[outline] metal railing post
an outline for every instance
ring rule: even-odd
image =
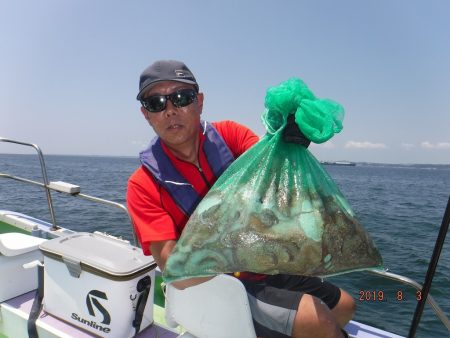
[[[58,228],[56,221],[55,213],[54,211],[50,189],[48,188],[49,182],[46,170],[43,154],[40,148],[35,144],[28,143],[4,138],[0,137],[0,142],[5,142],[22,145],[29,146],[33,148],[37,151],[39,159],[43,178],[46,197],[53,226],[52,230],[57,230]]]

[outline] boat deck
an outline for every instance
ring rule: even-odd
[[[26,322],[33,304],[35,292],[33,291],[0,303],[0,332],[7,332],[10,338],[28,337],[26,330],[27,326]],[[81,338],[98,337],[89,333],[48,314],[42,310],[36,324],[38,332],[40,338],[48,338],[52,337],[67,338],[71,337]],[[158,325],[154,324],[139,333],[136,337],[143,338],[174,338],[179,336],[179,333],[167,329]]]
[[[34,299],[35,292],[33,291],[8,300],[0,304],[0,332],[7,332],[10,338],[28,337],[26,330],[26,324]],[[89,333],[48,314],[44,311],[42,311],[36,323],[38,332],[40,338],[52,338],[56,337],[63,338],[82,338],[97,337]],[[352,320],[345,328],[351,337],[356,338],[403,338],[401,336],[372,327]],[[179,337],[180,333],[168,329],[157,324],[153,324],[138,334],[136,337],[141,338],[172,338]]]

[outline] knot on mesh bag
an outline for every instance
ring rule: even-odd
[[[275,134],[284,128],[289,114],[295,114],[295,121],[303,134],[310,140],[315,143],[322,143],[327,141],[335,134],[340,132],[343,127],[342,123],[344,116],[344,109],[340,104],[328,99],[318,99],[309,89],[303,81],[298,78],[292,78],[268,89],[265,99],[265,105],[266,109],[262,117],[262,120],[269,134]]]

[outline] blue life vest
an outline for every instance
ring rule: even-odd
[[[189,218],[202,198],[195,190],[191,184],[180,174],[162,148],[160,137],[155,137],[151,142],[148,148],[140,153],[140,161],[150,172],[156,180],[170,195],[177,205]],[[203,150],[209,165],[213,172],[217,179],[234,160],[233,155],[225,142],[221,136],[213,126],[205,121],[201,121],[205,138],[203,146]]]

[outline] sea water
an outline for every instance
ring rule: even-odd
[[[385,266],[390,272],[406,276],[423,284],[450,192],[450,165],[385,165],[359,162],[356,166],[339,166],[329,165],[325,167],[339,187],[359,219],[374,240],[383,257]],[[354,272],[328,279],[355,297],[357,311],[354,319],[407,337],[420,293],[407,286],[366,272]],[[138,158],[115,157],[62,156],[46,156],[46,164],[50,181],[64,181],[81,186],[82,193],[125,204],[126,185],[128,177],[139,165]],[[131,226],[125,213],[121,210],[52,192],[57,225],[79,231],[102,231],[133,241]],[[51,222],[43,188],[0,178],[0,208],[24,213]],[[446,240],[432,285],[431,294],[449,318],[450,311],[450,234]],[[32,155],[0,155],[0,172],[43,181],[37,156]],[[433,338],[450,337],[449,332],[434,314],[430,307],[426,304],[416,337]]]

